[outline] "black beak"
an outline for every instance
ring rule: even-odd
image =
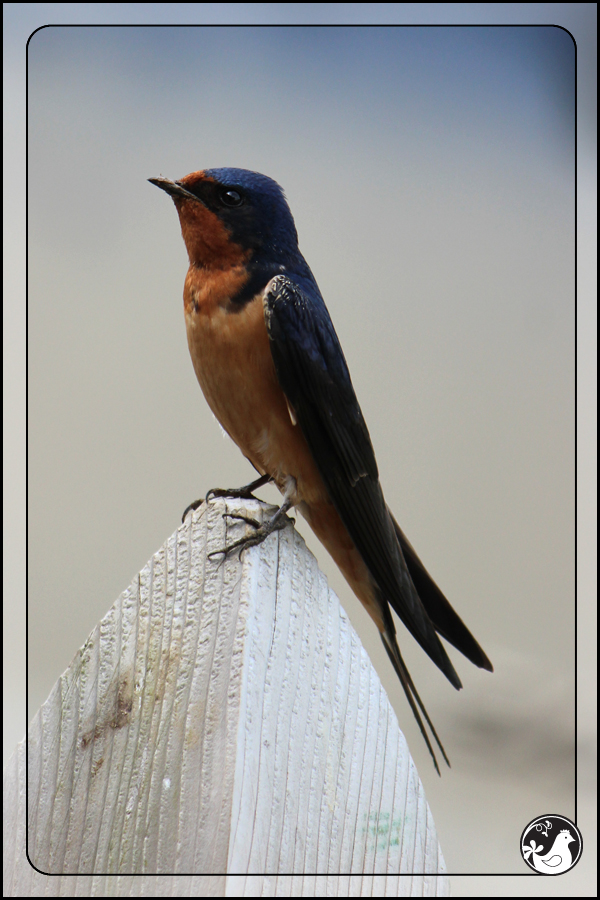
[[[199,201],[197,202],[202,202],[198,197],[190,192],[177,182],[171,180],[163,177],[159,177],[155,178],[149,178],[148,181],[165,191],[173,197],[179,197]]]

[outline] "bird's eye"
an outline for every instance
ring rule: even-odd
[[[223,204],[228,207],[238,207],[242,205],[244,201],[242,194],[236,190],[229,189],[221,193],[220,199]]]

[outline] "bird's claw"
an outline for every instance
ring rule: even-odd
[[[208,491],[205,497],[205,502],[209,502],[211,498],[251,499],[256,499],[252,493],[249,485],[238,489],[227,489],[213,488]]]
[[[183,514],[182,523],[190,511],[198,509],[204,502],[209,503],[211,498],[223,497],[227,498],[238,499],[256,500],[257,498],[253,496],[253,491],[272,480],[271,475],[265,474],[249,484],[237,489],[226,489],[214,488],[209,490],[204,499],[197,500],[188,505]]]
[[[222,549],[207,554],[209,558],[222,554],[225,558],[235,549],[240,548],[239,556],[240,560],[244,551],[249,548],[260,544],[272,533],[283,529],[289,524],[295,525],[295,520],[278,510],[272,517],[261,525],[255,520],[250,517],[241,514],[229,513],[223,514],[223,518],[231,518],[243,521],[253,526],[255,529],[254,533],[245,536]]]
[[[182,523],[184,522],[187,516],[190,511],[194,511],[200,507],[205,501],[204,499],[198,499],[189,504],[186,508],[182,516]]]
[[[269,474],[264,474],[254,481],[237,489],[223,489],[217,488],[211,489],[206,493],[205,501],[208,502],[211,497],[223,497],[235,499],[258,499],[253,496],[253,491],[273,480]]]
[[[239,520],[243,521],[257,529],[261,527],[259,522],[255,519],[249,516],[240,514],[226,512],[222,514],[222,518],[230,518]]]
[[[209,503],[211,498],[222,497],[237,499],[256,499],[249,490],[244,488],[238,489],[223,489],[215,488],[209,490],[204,498],[196,500],[189,504],[186,508],[182,516],[182,522],[184,522],[189,512],[194,511],[199,508],[202,504]]]

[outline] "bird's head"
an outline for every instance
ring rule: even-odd
[[[148,180],[172,196],[179,215],[184,239],[191,265],[207,268],[222,268],[242,264],[284,263],[298,254],[298,240],[293,218],[282,189],[274,180],[253,171],[234,168],[217,168],[196,171],[176,181],[161,177]]]

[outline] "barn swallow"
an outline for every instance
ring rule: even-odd
[[[161,177],[148,180],[168,193],[175,203],[189,260],[184,289],[184,307],[188,344],[195,372],[211,411],[261,477],[240,493],[246,497],[251,489],[272,480],[283,495],[283,503],[274,517],[250,536],[225,549],[256,543],[284,524],[285,514],[293,505],[305,517],[376,624],[439,774],[436,757],[422,718],[421,712],[448,765],[449,761],[402,658],[397,641],[392,609],[456,689],[463,686],[437,634],[445,638],[477,666],[493,671],[489,659],[425,569],[416,552],[386,505],[370,436],[357,399],[338,337],[312,272],[300,252],[294,220],[281,187],[267,176],[243,169],[221,168],[196,171],[176,181]]]

